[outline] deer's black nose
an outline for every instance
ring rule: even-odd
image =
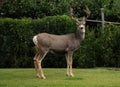
[[[80,29],[83,29],[83,27],[80,27]]]

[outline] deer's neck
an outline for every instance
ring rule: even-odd
[[[84,41],[85,36],[85,32],[81,32],[80,30],[77,30],[75,34],[76,38],[80,40],[80,43],[83,39]]]

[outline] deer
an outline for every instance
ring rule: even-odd
[[[78,18],[74,17],[73,8],[71,5],[70,10],[70,18],[76,23],[77,29],[75,33],[73,33],[62,35],[58,35],[46,33],[40,33],[36,35],[33,37],[33,41],[35,45],[36,50],[37,52],[34,58],[33,57],[36,74],[36,77],[43,79],[47,79],[46,78],[43,72],[42,67],[41,65],[42,61],[48,52],[64,52],[66,57],[67,65],[67,71],[66,75],[70,77],[74,77],[74,75],[72,69],[73,60],[72,57],[74,52],[79,48],[82,41],[84,40],[85,36],[85,27],[86,21],[90,14],[90,12],[87,6],[85,11],[87,15],[82,18],[82,21],[79,21]]]

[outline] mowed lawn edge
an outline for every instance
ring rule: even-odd
[[[0,87],[120,87],[120,72],[118,68],[118,70],[114,69],[101,68],[85,69],[73,69],[73,71],[75,75],[75,77],[67,77],[66,74],[66,69],[64,68],[45,68],[43,69],[46,77],[46,79],[44,80],[35,77],[35,70],[32,68],[18,68],[14,69],[0,69]]]

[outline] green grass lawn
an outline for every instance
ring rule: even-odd
[[[110,70],[103,68],[87,69],[73,69],[73,71],[75,75],[75,77],[68,77],[64,74],[66,74],[66,69],[60,68],[61,69],[45,68],[47,69],[43,69],[47,79],[43,80],[35,77],[35,70],[33,69],[0,69],[0,87],[120,87],[120,71]]]

